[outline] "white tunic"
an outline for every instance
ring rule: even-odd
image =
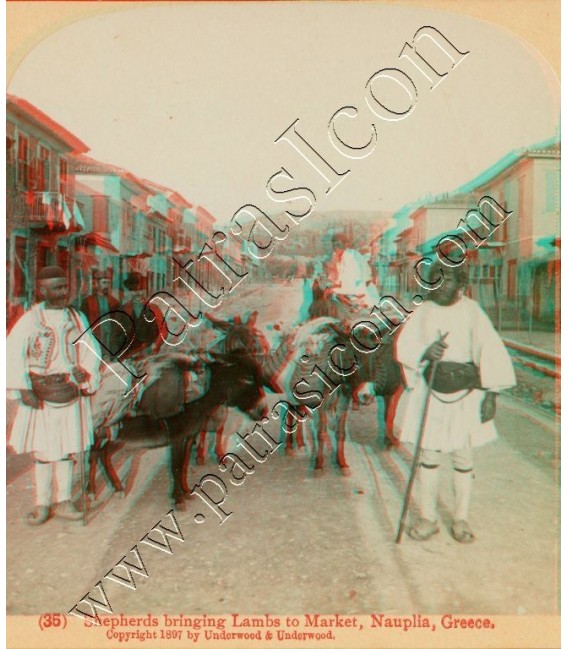
[[[367,256],[354,249],[346,249],[337,263],[336,268],[338,286],[334,288],[334,293],[353,296],[359,296],[364,307],[370,308],[378,302],[379,297],[376,287],[371,283],[372,278],[369,264],[369,260]]]
[[[90,374],[89,381],[78,386],[92,393],[98,388],[100,359],[83,344],[72,345],[74,341],[90,327],[84,315],[76,311],[73,317],[69,309],[45,309],[42,303],[36,305],[21,317],[7,338],[7,382],[8,396],[19,399],[21,390],[31,390],[30,372],[43,375],[64,373],[71,374],[74,367],[80,367]],[[44,401],[41,409],[31,408],[20,402],[16,414],[9,442],[17,453],[35,452],[41,460],[57,461],[72,453],[87,449],[93,442],[92,420],[88,397],[80,397],[70,404],[52,404]],[[38,339],[48,331],[53,332],[53,346],[47,354],[38,353]],[[100,355],[100,348],[95,338],[88,332],[82,339]]]
[[[418,438],[427,389],[423,373],[427,363],[421,360],[424,353],[429,346],[447,332],[444,342],[448,345],[442,360],[467,363],[472,362],[479,368],[482,387],[486,390],[497,392],[515,385],[516,381],[511,360],[503,343],[488,317],[476,302],[466,297],[462,297],[452,306],[441,306],[432,301],[427,301],[415,311],[404,325],[396,343],[396,357],[402,365],[407,387],[398,404],[394,422],[395,430],[402,442],[415,443]],[[480,405],[486,393],[483,389],[446,394],[433,391],[428,406],[422,448],[447,452],[482,445],[496,438],[497,433],[493,420],[481,424]]]

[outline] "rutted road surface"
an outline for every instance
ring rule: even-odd
[[[343,476],[328,462],[321,478],[312,477],[310,453],[313,443],[308,439],[308,453],[286,456],[282,446],[237,487],[229,485],[224,509],[233,514],[223,523],[197,498],[190,499],[187,511],[175,515],[185,541],[171,540],[172,555],[146,545],[138,545],[150,577],[137,579],[137,591],[111,584],[105,587],[115,613],[299,613],[396,613],[557,614],[558,494],[555,435],[552,420],[529,416],[514,402],[504,399],[498,410],[499,441],[477,451],[474,492],[470,521],[478,537],[474,545],[458,545],[448,533],[452,501],[450,468],[446,466],[441,487],[442,532],[426,543],[416,543],[406,536],[400,546],[394,543],[411,458],[406,450],[380,451],[377,444],[377,405],[350,412],[347,454],[352,476]],[[68,612],[160,519],[167,523],[169,481],[166,449],[157,449],[118,459],[123,475],[129,475],[127,498],[109,497],[92,515],[88,527],[54,518],[38,528],[28,527],[21,518],[32,506],[32,475],[27,458],[8,457],[7,517],[7,605],[9,614],[35,614],[51,611]],[[221,316],[259,308],[261,328],[271,319],[291,323],[301,300],[300,286],[267,286],[227,305]],[[190,466],[190,486],[209,471],[220,475],[212,458],[207,466]],[[251,431],[254,425],[235,416],[231,424],[244,432]],[[193,521],[198,511],[207,516],[203,525]]]

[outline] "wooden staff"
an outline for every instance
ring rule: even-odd
[[[87,526],[87,502],[86,491],[85,468],[84,464],[85,458],[85,440],[82,428],[79,433],[80,435],[81,450],[79,455],[80,469],[81,493],[82,511],[83,519],[82,517],[83,526]],[[68,308],[71,317],[77,329],[81,332],[83,327],[77,311],[73,307]],[[78,384],[79,382],[75,374],[76,369],[80,370],[81,368],[78,353],[73,344],[75,350],[74,357],[74,363],[76,367],[73,368],[73,375]],[[79,386],[79,409],[80,407],[80,399],[87,397],[82,392]]]
[[[402,539],[405,523],[409,507],[412,490],[419,464],[422,447],[422,443],[424,435],[426,419],[434,380],[438,364],[438,361],[432,361],[432,370],[427,385],[427,392],[422,412],[419,436],[418,437],[409,480],[407,488],[396,539],[396,543],[400,544]],[[446,333],[437,340],[442,343],[448,333]]]
[[[85,466],[84,464],[85,460],[84,442],[82,432],[81,435],[81,441],[80,464],[81,490],[82,511],[83,517],[82,521],[84,526],[86,526],[88,521],[87,518],[87,504],[88,500],[86,496]]]
[[[83,526],[86,526],[88,522],[87,516],[88,500],[86,495],[86,491],[85,462],[85,458],[86,454],[85,449],[85,442],[82,429],[80,432],[81,446],[81,450],[79,455],[80,469],[81,496],[82,508],[82,512],[83,516],[82,521]]]

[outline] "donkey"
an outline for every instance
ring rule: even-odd
[[[394,353],[397,332],[391,333],[390,329],[381,333],[381,343],[375,352],[357,354],[357,370],[348,376],[340,388],[341,397],[336,400],[338,411],[336,416],[340,429],[337,433],[338,443],[338,454],[343,452],[346,422],[350,403],[367,405],[375,397],[382,397],[384,402],[384,443],[387,448],[398,445],[393,433],[393,424],[395,405],[403,387],[401,370]],[[320,286],[316,279],[312,285],[312,292],[308,315],[314,323],[318,317],[326,316],[343,321],[328,325],[335,332],[338,342],[345,345],[347,349],[353,349],[350,339],[348,322],[354,318],[358,310],[356,302],[345,296],[337,296],[333,297]],[[338,462],[346,474],[348,466],[343,455]],[[373,349],[374,339],[370,338],[368,349]]]
[[[358,362],[357,371],[347,377],[344,389],[349,395],[347,406],[351,403],[367,405],[376,397],[382,397],[384,403],[383,442],[379,441],[379,447],[388,449],[394,446],[398,446],[398,441],[393,434],[393,426],[394,414],[398,400],[403,389],[403,382],[401,368],[395,357],[395,347],[398,330],[392,334],[383,331],[380,346],[374,351],[358,354]],[[349,334],[339,329],[337,333],[343,344],[347,345],[349,341]],[[373,348],[373,341],[369,340],[369,349]]]
[[[245,317],[238,316],[223,321],[206,313],[207,317],[213,327],[225,335],[209,350],[213,353],[229,354],[240,353],[247,353],[256,361],[260,370],[262,383],[274,392],[278,390],[274,382],[276,377],[291,355],[293,350],[293,336],[287,336],[281,341],[276,350],[271,350],[270,345],[264,334],[256,327],[258,311],[254,311]],[[201,465],[205,464],[206,442],[206,436],[208,432],[215,432],[215,454],[219,462],[224,454],[223,432],[228,415],[228,403],[216,410],[207,421],[199,436],[197,445],[196,464]]]
[[[246,353],[233,353],[223,357],[219,355],[218,360],[205,365],[209,387],[203,396],[189,403],[181,403],[180,411],[172,416],[156,417],[156,409],[152,407],[156,402],[155,390],[164,389],[164,384],[174,387],[179,384],[182,372],[195,367],[193,363],[184,364],[179,359],[170,369],[170,375],[163,375],[162,380],[148,387],[141,400],[142,409],[152,413],[123,419],[119,424],[118,434],[115,441],[108,442],[91,454],[90,463],[96,462],[97,454],[101,457],[103,468],[115,491],[122,492],[123,487],[111,463],[111,453],[119,448],[125,447],[131,449],[170,446],[170,467],[172,478],[172,498],[177,509],[184,509],[184,500],[189,491],[185,475],[186,453],[207,421],[216,410],[225,405],[236,408],[256,421],[266,415],[268,408],[262,384],[263,378],[257,362]],[[89,490],[94,494],[94,474],[92,470]]]
[[[286,454],[293,454],[293,433],[297,426],[296,439],[300,448],[305,445],[301,429],[311,429],[315,443],[314,475],[321,475],[324,465],[324,449],[329,429],[335,431],[336,445],[335,460],[342,474],[349,474],[349,468],[345,458],[344,446],[345,438],[345,420],[348,407],[348,396],[341,383],[341,379],[329,369],[329,356],[340,341],[333,331],[329,328],[329,318],[322,317],[301,326],[300,331],[302,342],[291,368],[282,381],[287,398],[288,410],[285,414],[284,425],[287,434],[286,441]]]

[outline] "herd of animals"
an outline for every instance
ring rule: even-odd
[[[269,412],[265,389],[282,394],[281,409],[286,452],[293,453],[293,444],[305,445],[302,430],[310,425],[315,441],[315,475],[324,468],[324,446],[331,430],[336,434],[335,460],[342,474],[348,474],[349,468],[345,455],[346,422],[350,406],[363,386],[372,385],[372,390],[365,392],[384,398],[386,441],[391,440],[392,414],[391,402],[402,386],[401,370],[394,357],[393,336],[383,336],[383,343],[375,353],[359,355],[357,369],[337,382],[337,389],[299,392],[299,385],[308,386],[306,376],[314,366],[323,371],[323,361],[331,348],[348,349],[349,331],[335,318],[328,316],[316,293],[310,309],[310,319],[280,341],[276,349],[271,349],[266,337],[256,326],[256,312],[245,318],[238,317],[226,321],[209,318],[212,325],[222,336],[213,349],[191,355],[172,353],[144,361],[148,371],[147,385],[136,397],[134,408],[116,411],[116,402],[94,401],[92,405],[95,427],[95,442],[90,451],[87,492],[92,500],[96,493],[95,480],[99,463],[114,492],[124,493],[124,488],[112,462],[112,456],[118,449],[133,450],[170,446],[171,495],[175,508],[183,510],[190,491],[186,479],[192,448],[197,445],[196,464],[205,463],[206,434],[213,430],[216,435],[215,452],[219,460],[223,454],[223,428],[229,409],[236,409],[254,421],[261,421]]]

